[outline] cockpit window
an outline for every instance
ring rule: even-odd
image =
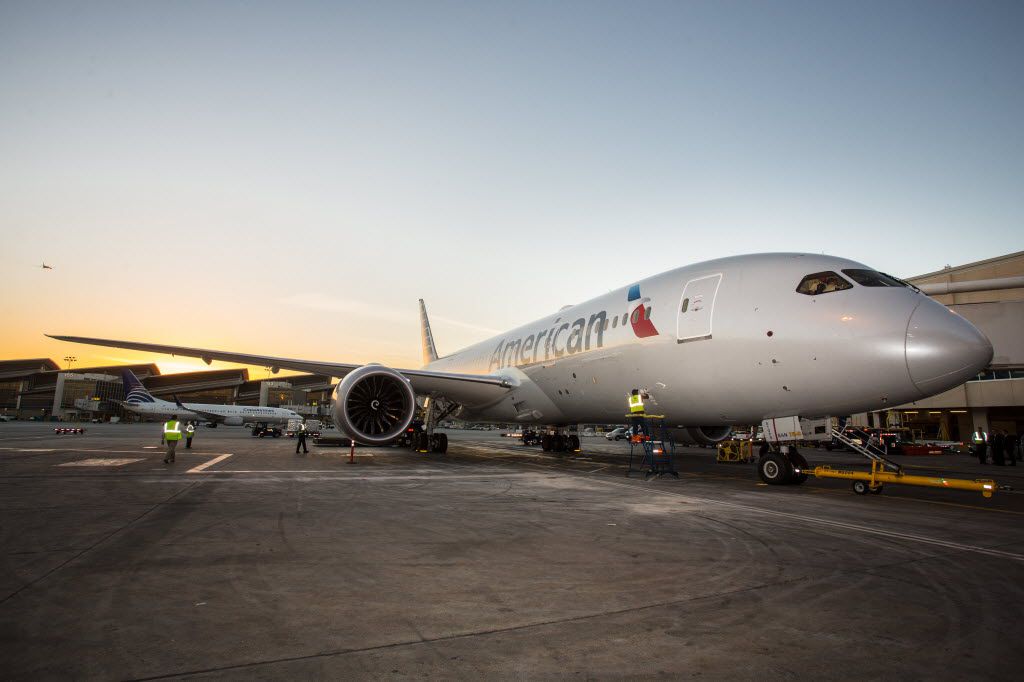
[[[863,269],[843,269],[842,272],[859,284],[866,287],[900,287],[905,286],[901,282],[883,273],[871,270]]]
[[[799,293],[811,296],[849,289],[853,288],[853,285],[836,273],[831,271],[827,271],[806,275],[795,290]]]

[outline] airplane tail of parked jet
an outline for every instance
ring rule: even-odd
[[[155,399],[130,369],[122,369],[122,377],[125,397],[124,402],[131,405],[137,405],[145,403],[155,403]]]

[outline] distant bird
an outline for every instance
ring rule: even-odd
[[[51,270],[54,268],[51,266],[44,263],[46,262],[42,262],[41,267],[42,269],[47,270]]]

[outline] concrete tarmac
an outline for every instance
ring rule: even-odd
[[[0,429],[0,676],[6,679],[317,678],[478,678],[931,679],[1018,679],[1024,664],[1019,628],[1024,609],[1024,495],[1002,491],[989,501],[974,493],[888,486],[882,495],[854,496],[842,482],[809,480],[804,486],[763,487],[751,465],[715,463],[712,449],[683,449],[676,461],[682,477],[645,480],[624,476],[628,445],[585,437],[583,457],[547,454],[485,431],[452,432],[448,455],[422,455],[392,448],[360,448],[352,465],[346,449],[310,447],[310,455],[296,457],[291,439],[255,439],[239,428],[201,428],[191,451],[179,446],[176,465],[162,465],[158,425],[88,425],[85,435],[53,435],[52,424],[2,423]],[[963,455],[905,461],[949,475],[986,476],[1024,490],[1024,467],[981,467]],[[811,463],[858,462],[856,455],[805,452]]]

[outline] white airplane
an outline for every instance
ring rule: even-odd
[[[191,403],[171,402],[155,398],[150,393],[130,369],[124,368],[122,372],[125,399],[121,404],[128,410],[146,416],[163,419],[174,415],[181,421],[203,421],[213,424],[221,423],[231,426],[240,426],[246,423],[265,424],[284,424],[293,419],[302,419],[301,415],[289,409],[269,407]]]
[[[394,369],[377,364],[359,365],[275,357],[147,343],[66,336],[51,338],[83,343],[257,365],[343,377],[334,394],[334,423],[359,442],[383,445],[404,433],[416,411],[416,395],[429,397],[425,425],[434,451],[446,450],[446,435],[432,433],[437,422],[451,414],[468,421],[535,424],[560,428],[579,423],[623,423],[630,390],[641,389],[650,395],[646,411],[665,415],[669,423],[683,426],[692,442],[713,443],[728,437],[733,425],[756,424],[769,417],[843,415],[874,410],[918,400],[964,383],[988,365],[994,352],[988,339],[967,321],[908,284],[847,259],[812,254],[780,253],[729,257],[674,269],[559,311],[442,358],[437,355],[424,306],[420,301],[424,368]],[[573,436],[555,436],[556,450],[571,444]]]

